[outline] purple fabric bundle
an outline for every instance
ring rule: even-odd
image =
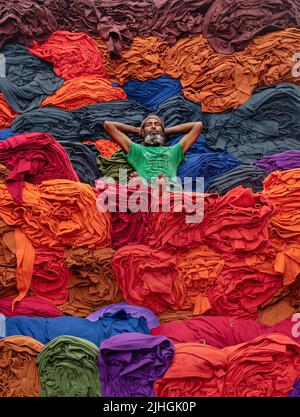
[[[142,316],[146,319],[147,323],[149,329],[156,327],[160,325],[159,321],[154,313],[150,309],[143,307],[139,306],[131,305],[126,302],[122,302],[120,303],[116,303],[102,308],[92,313],[88,316],[86,318],[91,321],[96,321],[100,318],[106,313],[115,313],[120,310],[123,309],[133,317],[138,318]]]
[[[296,150],[287,151],[267,156],[256,162],[253,165],[271,172],[278,170],[287,170],[296,168],[300,168],[300,151]]]
[[[293,387],[292,391],[288,394],[288,397],[300,397],[300,377],[299,380],[298,378],[293,386]]]
[[[174,354],[174,345],[170,340],[163,336],[154,336],[138,333],[124,333],[112,337],[104,341],[100,346],[100,352],[98,358],[98,363],[103,397],[154,397],[154,382],[162,377],[169,367]]]

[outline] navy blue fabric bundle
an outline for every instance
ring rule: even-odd
[[[155,111],[156,108],[164,101],[170,98],[181,94],[181,85],[179,80],[172,79],[172,78],[166,75],[163,75],[159,77],[154,79],[141,81],[139,80],[130,80],[123,85],[122,87],[126,93],[129,100],[137,103],[144,106],[148,107],[151,111]]]
[[[269,175],[269,172],[254,166],[250,165],[243,164],[230,171],[220,175],[213,180],[210,184],[206,191],[209,193],[217,193],[221,195],[225,194],[232,189],[241,185],[245,188],[251,188],[254,192],[258,192],[262,191],[263,187],[263,182],[265,178]]]
[[[96,179],[100,177],[99,170],[96,161],[97,156],[87,145],[80,143],[73,142],[69,141],[60,141],[60,144],[64,147],[67,152],[71,162],[81,182],[89,184],[93,186]]]
[[[64,80],[56,76],[53,70],[52,64],[40,59],[28,52],[24,46],[17,44],[8,44],[1,49],[1,53],[5,56],[5,77],[0,77],[0,90],[3,94],[7,102],[13,110],[19,113],[33,109],[39,106],[44,99],[49,95],[53,94],[63,84]]]
[[[20,115],[13,121],[11,128],[13,131],[22,133],[25,132],[43,132],[51,134],[57,141],[63,140],[80,141],[79,134],[80,127],[79,122],[75,120],[73,113],[68,111],[49,106],[49,107],[35,109]]]
[[[228,111],[223,113],[213,114],[206,114],[206,123],[207,133],[205,137],[209,146],[217,150],[226,150],[235,156],[242,162],[248,164],[260,159],[265,155],[269,155],[287,150],[300,150],[300,142],[299,138],[300,126],[300,86],[289,84],[279,84],[269,87],[257,89],[252,97],[235,111]]]
[[[145,317],[131,317],[133,316],[122,309],[113,314],[109,313],[105,313],[100,319],[94,322],[87,319],[71,317],[44,318],[20,316],[6,318],[6,330],[5,337],[9,336],[20,335],[29,336],[45,344],[57,337],[65,335],[79,337],[90,341],[98,346],[106,339],[116,334],[136,332],[146,334],[150,334]]]
[[[186,154],[186,160],[181,163],[178,170],[178,175],[183,182],[185,177],[193,177],[193,190],[196,191],[196,177],[204,177],[204,190],[208,190],[207,189],[214,178],[237,167],[241,164],[236,158],[225,151],[219,152],[209,148],[202,135],[200,135],[196,142],[192,146]],[[183,135],[181,135],[172,140],[172,146],[181,139]]]
[[[24,132],[44,132],[49,133],[59,141],[67,140],[81,142],[88,140],[95,140],[101,138],[111,139],[105,131],[103,125],[105,120],[118,121],[138,127],[142,121],[150,112],[146,107],[125,100],[123,101],[115,101],[100,103],[83,107],[75,111],[67,111],[50,106],[33,110],[20,115],[14,120],[11,127],[13,131]],[[135,140],[140,140],[132,135],[128,135]]]
[[[165,127],[169,127],[184,123],[196,121],[202,121],[205,126],[204,115],[201,111],[201,108],[199,104],[187,99],[180,95],[178,95],[166,100],[164,100],[157,108],[155,113],[163,119],[165,123]]]

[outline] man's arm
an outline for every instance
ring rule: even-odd
[[[139,128],[122,123],[118,122],[106,121],[104,123],[104,127],[105,131],[109,134],[111,138],[115,140],[126,153],[128,153],[129,152],[131,140],[129,138],[125,133],[131,133],[137,136],[141,136],[141,129]]]
[[[189,123],[182,124],[169,128],[165,129],[166,135],[166,136],[169,135],[182,133],[186,133],[179,142],[181,145],[183,152],[184,153],[188,152],[187,151],[193,144],[195,142],[202,131],[203,130],[203,126],[202,122],[191,122]]]

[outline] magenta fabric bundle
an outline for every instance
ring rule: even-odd
[[[38,317],[53,318],[63,316],[56,306],[51,300],[38,296],[27,296],[15,304],[14,309],[12,309],[12,304],[15,297],[12,297],[0,299],[0,313],[1,313],[8,317],[19,316]]]
[[[173,357],[174,353],[174,347],[172,342],[164,336],[154,336],[138,333],[124,333],[112,337],[104,341],[100,346],[100,350],[98,358],[98,363],[103,397],[154,397],[154,382],[162,377],[168,368]]]
[[[149,329],[159,326],[159,321],[154,313],[150,309],[143,307],[139,306],[131,305],[126,302],[122,302],[120,303],[116,303],[109,306],[104,307],[92,313],[88,316],[86,318],[91,321],[96,321],[100,318],[106,313],[115,313],[120,310],[124,310],[132,316],[137,318],[142,316],[147,320],[147,324]]]
[[[222,316],[199,316],[182,321],[172,321],[151,329],[151,334],[155,336],[162,335],[170,339],[175,343],[200,343],[212,346],[220,349],[229,346],[233,346],[242,343],[251,341],[260,336],[273,333],[279,333],[288,336],[298,343],[300,343],[300,333],[298,337],[292,330],[296,323],[291,318],[284,320],[273,326],[269,327],[253,320],[243,319],[238,319]]]
[[[9,191],[14,199],[18,204],[22,204],[22,190],[24,181],[37,184],[47,180],[58,179],[66,179],[74,181],[78,181],[78,177],[74,170],[67,154],[63,147],[50,135],[45,133],[27,133],[13,136],[4,141],[0,141],[0,163],[6,166],[11,171],[6,180],[6,184]]]

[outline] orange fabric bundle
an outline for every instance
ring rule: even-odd
[[[103,58],[105,67],[112,80],[123,84],[130,79],[137,79],[142,80],[155,78],[165,73],[162,64],[165,56],[168,50],[168,45],[165,41],[160,41],[154,36],[144,38],[140,37],[135,37],[131,45],[130,49],[123,52],[122,58],[118,60],[114,60],[109,57],[109,53],[105,42],[97,39],[99,50],[100,48]]]
[[[174,282],[174,285],[176,289],[177,297],[176,305],[180,307],[181,310],[193,310],[194,315],[203,314],[211,307],[207,297],[208,289],[214,285],[215,280],[220,273],[224,265],[224,261],[215,253],[206,246],[201,246],[190,251],[186,251],[182,253],[178,253],[178,274]]]
[[[84,33],[80,32],[56,31],[49,36],[46,41],[41,43],[35,42],[29,51],[40,58],[53,63],[55,74],[67,80],[81,76],[91,76],[95,75],[100,77],[107,78],[107,74],[102,61],[102,57],[95,40]]]
[[[94,311],[107,305],[119,302],[123,300],[122,296],[119,290],[117,281],[112,269],[111,262],[114,252],[111,248],[107,248],[94,250],[81,249],[68,250],[65,254],[65,261],[71,271],[71,278],[68,287],[68,300],[58,308],[65,314],[81,317],[85,317]]]
[[[127,96],[124,90],[119,87],[113,87],[110,81],[104,78],[97,76],[81,76],[67,81],[52,95],[47,97],[40,105],[42,107],[49,105],[72,111],[88,105],[97,103],[98,102],[104,102],[116,100],[126,100]]]
[[[261,336],[250,342],[224,348],[223,351],[227,354],[228,360],[228,367],[226,371],[223,396],[238,397],[286,397],[291,389],[295,381],[300,376],[300,345],[287,336],[275,333]]]
[[[156,315],[160,323],[161,324],[171,322],[176,320],[177,321],[185,320],[192,317],[193,315],[192,311],[175,311],[167,310],[163,312]]]
[[[89,185],[68,180],[57,180],[46,181],[38,185],[25,183],[23,195],[23,206],[17,206],[9,194],[5,185],[0,185],[0,216],[6,224],[19,226],[35,247],[43,246],[60,248],[71,247],[75,248],[84,246],[101,248],[111,245],[110,226],[110,213],[101,213],[97,210],[95,193]]]
[[[176,295],[174,284],[177,274],[177,260],[175,255],[170,252],[163,250],[157,250],[144,245],[129,245],[122,248],[115,252],[112,263],[113,269],[116,275],[119,286],[126,301],[132,304],[140,305],[151,308],[154,312],[161,312],[165,310],[169,307],[176,309],[175,299]]]
[[[212,307],[212,312],[216,315],[244,318],[248,318],[257,319],[259,306],[274,296],[282,285],[282,277],[275,275],[271,275],[254,270],[249,267],[241,261],[239,263],[234,259],[231,261],[227,260],[222,270],[208,292],[208,298]]]
[[[169,368],[161,379],[155,382],[154,388],[156,397],[192,397],[203,396],[207,397],[212,396],[218,397],[222,396],[224,384],[224,379],[228,361],[226,354],[222,350],[206,345],[202,345],[199,343],[179,343],[175,345],[175,354],[173,359]]]
[[[12,121],[16,118],[18,114],[12,109],[9,106],[3,96],[3,94],[0,94],[0,129],[6,128],[11,126]]]
[[[0,298],[5,298],[10,296],[14,296],[17,294],[16,279],[16,268],[17,264],[16,257],[16,245],[14,228],[8,226],[0,219]]]
[[[92,144],[96,146],[96,147],[99,151],[102,157],[107,158],[111,158],[112,155],[118,151],[121,150],[120,146],[115,142],[111,140],[101,139],[94,141],[87,141],[82,143],[87,144]]]
[[[276,272],[283,274],[284,278],[284,285],[288,285],[295,281],[300,272],[300,201],[299,197],[300,185],[300,168],[284,171],[276,171],[272,173],[265,179],[263,193],[268,200],[275,206],[276,210],[271,217],[269,223],[269,229],[272,245],[277,251],[274,268]]]
[[[0,397],[39,397],[41,392],[40,380],[36,360],[39,353],[44,347],[44,345],[38,341],[30,337],[24,336],[10,336],[0,340]]]

